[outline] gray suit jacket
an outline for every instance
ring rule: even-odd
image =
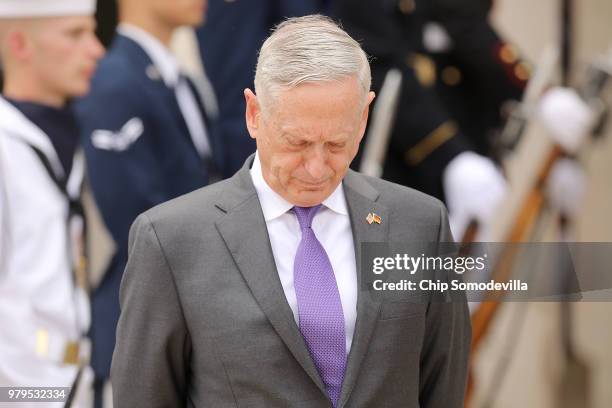
[[[206,187],[154,208],[138,217],[130,231],[129,258],[120,293],[121,311],[111,373],[115,407],[267,407],[332,407],[286,300],[276,269],[261,207],[249,173],[252,156],[240,171],[231,179]],[[386,302],[375,299],[366,291],[359,290],[356,327],[348,360],[339,407],[459,407],[463,405],[470,337],[469,316],[465,302],[439,303]],[[344,188],[352,225],[358,266],[362,242],[451,242],[445,208],[439,201],[410,189],[349,171],[344,180]],[[383,223],[369,225],[364,219],[370,211],[382,216]]]

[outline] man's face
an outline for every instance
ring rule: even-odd
[[[266,111],[262,112],[256,97],[250,90],[245,90],[247,105],[246,117],[249,133],[256,141],[262,167],[263,176],[269,186],[290,203],[300,206],[313,206],[319,204],[329,196],[341,182],[357,152],[366,127],[369,106],[374,97],[372,91],[368,94],[365,105],[357,78],[348,78],[340,81],[302,84],[292,89],[281,91],[270,106],[265,107]]]
[[[42,86],[46,87],[48,92],[63,97],[77,97],[85,95],[89,91],[91,78],[95,70],[98,60],[104,55],[104,49],[95,36],[95,21],[93,17],[87,16],[72,16],[68,17],[46,18],[36,22],[31,31],[32,47],[30,55],[32,68],[40,79]]]
[[[207,7],[207,0],[140,0],[143,1],[149,1],[157,16],[169,25],[174,27],[183,26],[198,26],[203,22]]]

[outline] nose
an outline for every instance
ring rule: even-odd
[[[314,183],[324,181],[328,173],[327,159],[327,155],[323,146],[313,146],[307,157],[305,161],[305,168]]]

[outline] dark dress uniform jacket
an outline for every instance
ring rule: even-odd
[[[516,56],[505,60],[499,56],[513,53],[499,37],[487,21],[490,4],[490,0],[334,0],[333,12],[350,34],[361,43],[371,59],[373,90],[378,92],[388,71],[393,68],[400,70],[403,80],[398,106],[383,175],[385,179],[414,188],[443,199],[442,182],[443,172],[447,164],[460,153],[470,150],[487,155],[490,150],[489,129],[501,126],[500,109],[506,100],[520,98],[526,81],[516,77],[515,72],[522,62]],[[452,41],[450,49],[442,53],[424,55],[423,38],[424,25],[433,21],[444,28]],[[430,62],[429,73],[423,74],[422,64],[415,63],[424,59]],[[450,84],[443,81],[451,76],[455,75],[455,81]],[[355,167],[359,165],[358,160],[353,163]]]
[[[93,322],[91,333],[93,344],[92,364],[98,378],[108,378],[111,358],[115,343],[115,329],[119,314],[119,286],[127,258],[127,244],[129,227],[138,214],[158,204],[208,184],[208,166],[196,151],[172,88],[165,84],[149,57],[137,43],[123,35],[117,35],[107,55],[101,62],[93,80],[91,94],[77,103],[77,111],[82,129],[82,140],[88,164],[88,172],[94,196],[106,226],[115,243],[116,251],[99,286],[93,294],[92,304]],[[209,137],[214,152],[219,149],[209,125]]]

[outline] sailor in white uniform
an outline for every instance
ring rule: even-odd
[[[0,387],[71,387],[75,392],[69,393],[72,407],[90,407],[92,403],[92,373],[88,363],[90,351],[85,336],[89,327],[90,315],[84,270],[83,220],[79,200],[84,168],[82,156],[78,154],[79,133],[69,99],[87,94],[97,61],[105,53],[94,33],[95,0],[1,0],[0,5],[0,58],[5,76],[3,93],[0,99]],[[36,403],[37,407],[64,407],[64,402]]]

